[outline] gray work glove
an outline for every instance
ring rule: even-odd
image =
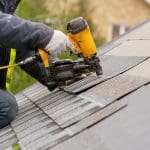
[[[62,32],[58,30],[54,30],[54,33],[50,41],[45,48],[53,57],[53,58],[57,57],[58,54],[66,50],[67,48],[67,47],[71,49],[72,52],[75,52],[75,48],[74,47],[69,40],[66,35]]]

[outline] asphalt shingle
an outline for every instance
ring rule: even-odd
[[[18,140],[16,136],[14,131],[13,130],[13,129],[10,125],[2,129],[0,129],[0,150],[3,150],[11,146],[13,145],[11,144],[17,143]]]

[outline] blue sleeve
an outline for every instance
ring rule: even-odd
[[[22,49],[26,48],[30,49],[45,48],[48,43],[50,40],[53,34],[53,29],[52,29],[45,25],[40,23],[37,23],[21,19],[18,17],[0,12],[0,46],[6,48],[11,48]]]

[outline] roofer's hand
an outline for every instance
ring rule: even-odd
[[[64,33],[58,30],[54,30],[54,33],[52,38],[48,44],[47,43],[46,50],[47,50],[49,51],[51,55],[56,56],[58,56],[56,55],[66,50],[67,46],[69,48],[74,52],[75,50],[74,46],[73,46],[67,37]]]

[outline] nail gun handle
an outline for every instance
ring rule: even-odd
[[[67,36],[69,40],[75,48],[75,52],[78,54],[82,53],[80,46],[76,41],[77,40],[73,39],[72,35],[69,33],[68,32]]]
[[[48,52],[46,52],[46,51],[42,49],[38,49],[38,52],[43,62],[45,68],[48,68],[49,66],[49,58],[48,60],[49,56]]]

